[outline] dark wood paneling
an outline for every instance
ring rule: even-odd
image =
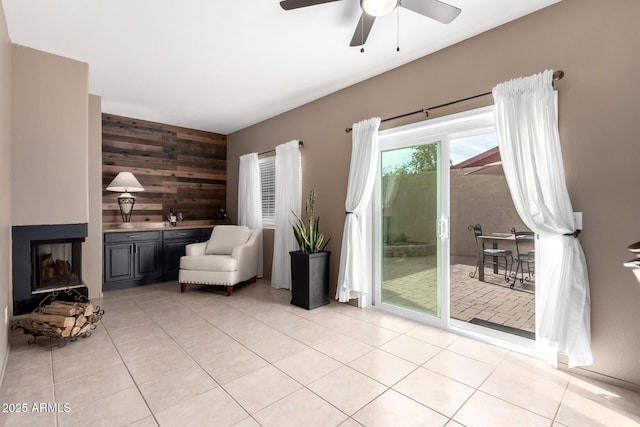
[[[108,114],[102,114],[103,202],[103,223],[121,222],[117,201],[117,193],[106,191],[106,187],[120,171],[131,171],[145,188],[145,192],[135,193],[136,201],[131,221],[136,222],[150,221],[155,222],[166,220],[166,216],[171,209],[182,212],[185,220],[213,220],[215,212],[221,208],[226,208],[226,136],[219,134]]]

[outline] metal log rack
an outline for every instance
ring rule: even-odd
[[[90,325],[89,329],[83,333],[74,336],[64,337],[60,329],[48,325],[44,327],[40,326],[35,326],[33,321],[29,318],[23,319],[16,322],[10,329],[15,330],[22,329],[24,334],[33,336],[27,344],[34,344],[38,336],[52,338],[56,338],[62,340],[56,347],[64,347],[69,341],[73,342],[81,338],[88,338],[97,327],[97,322],[101,320],[105,312],[100,306],[94,306],[94,310],[92,314],[87,317],[87,321]],[[87,297],[73,288],[58,290],[51,293],[39,303],[41,304],[32,313],[40,313],[43,307],[56,300],[61,299],[68,302],[92,303]]]

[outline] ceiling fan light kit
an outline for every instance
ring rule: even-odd
[[[366,13],[372,16],[377,17],[381,17],[386,15],[390,13],[395,9],[398,4],[398,0],[362,0],[361,6]]]
[[[461,13],[461,9],[438,0],[360,0],[360,5],[362,13],[359,19],[350,44],[351,47],[362,46],[365,44],[376,17],[381,17],[390,13],[396,8],[401,7],[442,23],[447,25]],[[338,1],[340,0],[283,0],[279,3],[284,10],[289,10],[301,8]],[[365,51],[361,47],[361,52]]]

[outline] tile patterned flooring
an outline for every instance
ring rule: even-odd
[[[12,335],[12,344],[0,393],[2,404],[26,403],[27,413],[0,412],[0,425],[15,426],[337,426],[557,426],[640,426],[640,393],[582,378],[549,367],[535,359],[371,309],[335,303],[309,311],[290,305],[290,291],[271,289],[267,280],[237,288],[230,298],[222,290],[191,287],[182,295],[176,282],[109,292],[98,302],[107,312],[92,337],[52,349],[47,339],[40,338],[30,346],[25,335]],[[38,413],[33,403],[59,403]]]

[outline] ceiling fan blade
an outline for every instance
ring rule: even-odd
[[[366,41],[371,30],[373,24],[376,18],[370,15],[369,15],[363,11],[361,17],[358,21],[358,24],[354,32],[354,34],[350,44],[351,47],[360,46],[364,45]]]
[[[290,10],[300,8],[332,2],[340,0],[284,0],[280,2],[280,6],[285,10]]]
[[[437,0],[401,0],[400,6],[445,24],[447,24],[454,20],[461,12],[461,9]]]

